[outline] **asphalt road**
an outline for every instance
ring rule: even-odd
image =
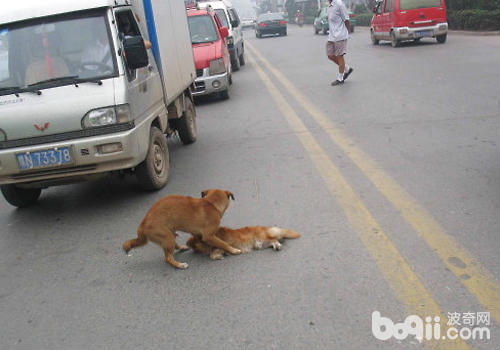
[[[132,177],[119,181],[111,177],[77,185],[47,189],[36,206],[19,211],[0,200],[0,349],[426,349],[499,349],[500,317],[500,200],[500,38],[451,35],[443,46],[429,40],[395,49],[388,44],[372,47],[367,30],[357,29],[349,43],[348,63],[356,70],[342,87],[330,87],[337,71],[324,55],[325,36],[315,36],[310,27],[289,27],[288,37],[256,39],[251,31],[245,32],[247,63],[235,76],[230,101],[203,100],[197,107],[199,138],[195,144],[183,147],[177,139],[170,140],[171,178],[167,187],[158,193],[141,193]],[[231,189],[236,198],[224,216],[223,224],[235,227],[250,225],[278,225],[302,232],[303,238],[285,243],[281,253],[269,249],[215,261],[188,252],[177,254],[177,259],[190,265],[186,271],[176,270],[163,262],[163,251],[152,243],[126,256],[121,250],[122,242],[135,236],[136,227],[151,204],[160,197],[175,193],[196,196],[205,188]],[[489,312],[491,339],[450,343],[446,340],[417,342],[412,335],[402,340],[377,340],[372,333],[372,313],[376,311],[398,323],[413,314],[442,317],[454,313]]]

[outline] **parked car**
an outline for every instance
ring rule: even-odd
[[[228,28],[229,35],[226,40],[231,59],[232,71],[238,71],[241,66],[245,65],[245,59],[244,55],[245,51],[241,22],[237,12],[230,1],[226,0],[199,2],[198,5],[200,8],[204,8],[208,6],[212,7],[221,21],[222,25]]]
[[[196,74],[185,6],[182,1],[172,1],[166,7],[163,0],[150,0],[147,12],[139,1],[113,0],[63,1],[57,0],[25,0],[4,3],[0,15],[1,37],[8,54],[7,78],[0,81],[0,183],[2,193],[7,201],[14,206],[23,207],[36,202],[44,188],[75,182],[114,172],[135,174],[140,185],[147,190],[158,190],[166,185],[169,176],[169,154],[166,136],[177,131],[184,144],[196,141],[196,114],[191,94]]]
[[[327,11],[327,7],[325,7],[320,9],[317,13],[315,18],[313,24],[314,33],[317,34],[321,32],[326,35],[328,33],[329,29],[328,16]],[[351,30],[350,31],[351,33],[354,32],[356,24],[355,14],[352,11],[348,10],[349,16],[349,21]]]
[[[391,41],[392,47],[397,47],[403,41],[413,40],[418,41],[423,38],[430,37],[435,38],[438,43],[445,43],[447,37],[448,27],[445,0],[384,0],[377,2],[374,8],[374,13],[371,23],[371,39],[373,44],[377,45],[381,39]]]
[[[267,13],[259,15],[256,22],[255,31],[256,37],[260,38],[264,35],[274,35],[287,36],[287,23],[282,14],[280,13]]]
[[[241,20],[241,24],[243,29],[248,28],[254,28],[255,24],[255,19],[251,18],[244,18]]]
[[[230,56],[225,40],[228,36],[228,28],[223,26],[219,18],[210,7],[203,9],[189,9],[187,12],[196,70],[197,77],[195,81],[195,89],[193,92],[193,96],[217,94],[223,99],[229,99],[229,89],[232,82]]]

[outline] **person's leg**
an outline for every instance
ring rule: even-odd
[[[342,55],[337,57],[337,63],[339,67],[339,74],[342,74],[342,77],[345,71],[345,63],[344,56]],[[343,81],[343,78],[342,79]]]
[[[329,54],[328,59],[332,61],[338,65],[338,61],[336,56],[332,55],[330,55]]]

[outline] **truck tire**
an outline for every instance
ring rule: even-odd
[[[175,121],[175,127],[183,144],[190,144],[195,142],[197,137],[196,112],[194,105],[190,98],[186,98],[186,108],[184,112],[183,116]]]
[[[145,190],[151,191],[154,190],[158,190],[162,188],[167,184],[169,176],[169,154],[166,136],[157,127],[152,126],[150,130],[150,136],[148,152],[145,160],[136,167],[136,175],[139,185]]]
[[[379,43],[379,39],[377,39],[373,31],[373,30],[370,31],[371,35],[371,40],[373,45],[378,45]]]
[[[33,188],[21,188],[12,184],[7,185],[1,185],[1,191],[8,203],[12,205],[20,208],[27,207],[37,202],[38,199],[41,193],[41,189]]]
[[[221,100],[228,100],[230,98],[229,91],[229,86],[226,90],[219,92],[219,96]]]
[[[447,34],[442,34],[444,35],[440,35],[436,36],[436,38],[437,42],[441,44],[445,43],[447,38]]]
[[[239,71],[240,69],[240,62],[238,56],[236,56],[235,60],[231,62],[231,67],[233,72],[235,71]]]
[[[246,63],[244,55],[244,52],[241,52],[243,53],[239,56],[239,60],[240,66],[244,66]]]
[[[391,39],[391,44],[393,48],[399,47],[400,46],[400,42],[396,37],[394,32],[392,30],[390,35]]]

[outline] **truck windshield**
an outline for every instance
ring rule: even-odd
[[[441,6],[441,0],[401,0],[400,3],[401,10],[407,10],[424,8],[439,7]]]
[[[116,75],[116,64],[112,54],[107,25],[103,11],[98,14],[93,12],[87,16],[79,14],[78,17],[65,17],[46,18],[36,21],[32,20],[0,27],[0,95],[5,95],[14,92],[15,88],[21,89],[31,85],[41,89],[57,86],[72,84],[74,80],[83,81],[109,78]]]
[[[191,40],[193,44],[197,44],[218,41],[218,36],[213,19],[210,15],[201,15],[199,16],[194,16],[188,17],[189,28],[191,35]]]

